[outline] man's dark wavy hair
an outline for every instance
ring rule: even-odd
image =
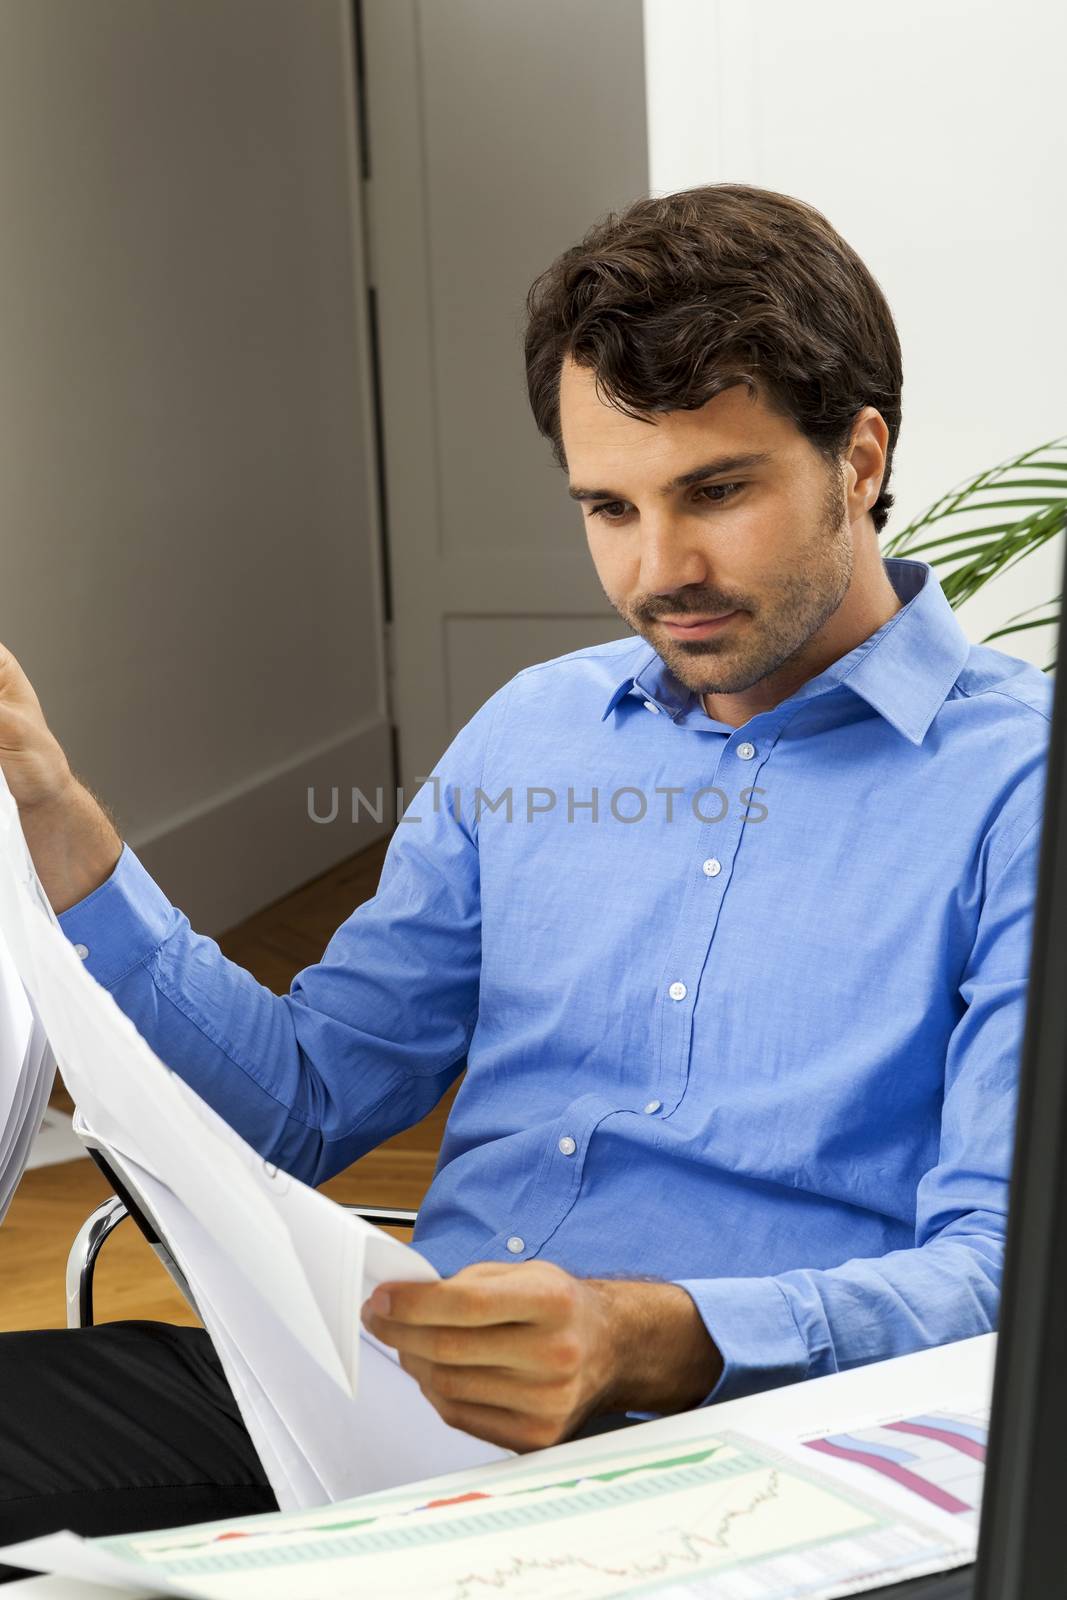
[[[527,296],[525,355],[529,398],[538,428],[551,442],[559,465],[566,466],[559,421],[559,377],[565,356],[595,372],[601,397],[627,415],[644,419],[669,411],[698,408],[723,390],[742,383],[791,420],[829,462],[842,458],[856,415],[865,405],[875,406],[887,423],[889,438],[882,488],[871,514],[880,534],[894,501],[887,489],[901,418],[901,355],[895,325],[884,295],[864,263],[816,209],[792,197],[743,184],[718,184],[636,201],[620,213],[610,213],[536,279]]]

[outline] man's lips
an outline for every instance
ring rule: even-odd
[[[656,619],[677,637],[702,637],[715,631],[740,613],[736,610],[713,617],[694,618],[690,617],[663,617]]]

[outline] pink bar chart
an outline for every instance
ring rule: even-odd
[[[938,1411],[806,1441],[806,1447],[820,1454],[859,1465],[890,1480],[940,1511],[975,1519],[980,1506],[988,1432],[988,1416],[981,1413],[943,1412]]]

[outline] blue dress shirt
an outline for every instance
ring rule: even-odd
[[[396,827],[374,899],[356,909],[284,998],[270,993],[189,926],[127,848],[107,883],[61,918],[65,930],[159,1055],[269,1160],[317,1184],[428,1112],[466,1066],[414,1241],[444,1275],[481,1260],[550,1260],[581,1276],[659,1277],[687,1288],[726,1362],[715,1400],[989,1331],[996,1319],[1053,685],[1035,666],[967,640],[928,564],[884,559],[903,607],[873,635],[780,703],[736,728],[712,718],[639,637],[593,646],[523,670],[490,698],[459,733]]]

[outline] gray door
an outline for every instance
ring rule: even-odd
[[[546,444],[536,433],[525,397],[521,336],[524,295],[532,279],[597,217],[647,191],[648,177],[641,0],[363,0],[363,53],[368,155],[367,207],[370,272],[377,303],[389,575],[392,704],[406,798],[485,697],[524,665],[629,632],[609,606],[593,571],[578,514]]]

